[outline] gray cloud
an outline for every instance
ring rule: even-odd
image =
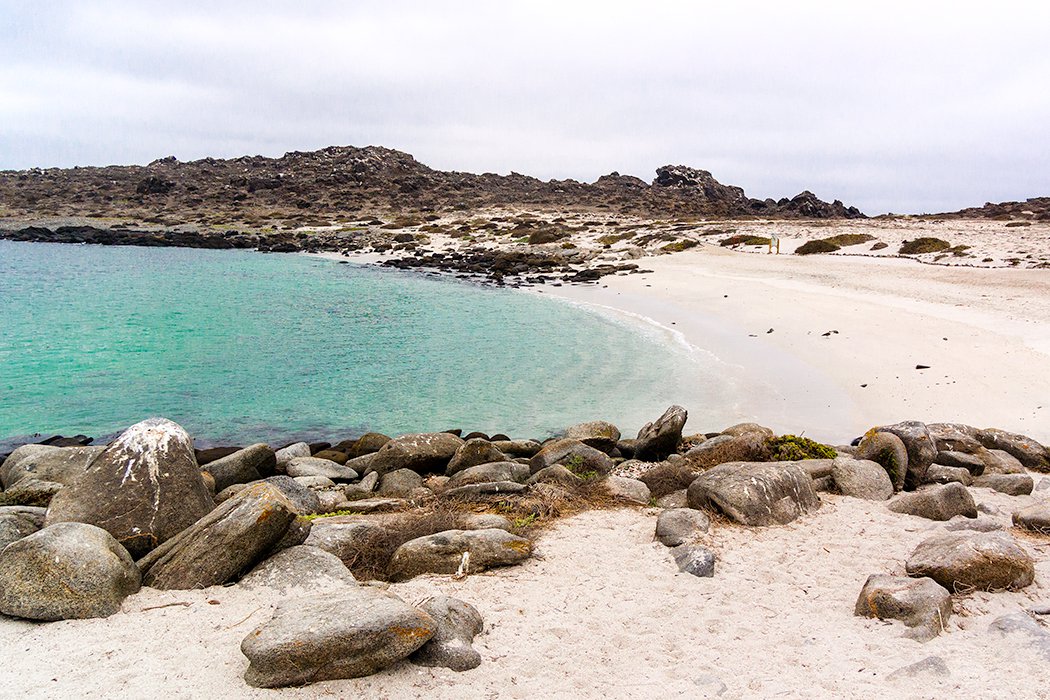
[[[143,162],[171,153],[183,159],[306,150],[333,144],[379,144],[406,150],[432,167],[591,180],[613,169],[647,178],[664,162],[708,168],[722,181],[742,186],[753,196],[790,196],[807,187],[825,199],[838,198],[870,212],[946,210],[998,200],[1050,195],[1050,54],[1042,46],[1050,8],[1022,2],[1001,2],[992,13],[986,4],[951,2],[906,3],[654,2],[315,2],[294,10],[289,3],[229,2],[216,9],[205,3],[42,3],[13,0],[0,9],[0,168]]]

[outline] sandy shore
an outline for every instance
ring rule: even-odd
[[[682,334],[695,347],[709,351],[758,384],[740,418],[754,419],[777,430],[840,442],[875,425],[909,419],[962,422],[1026,433],[1044,442],[1050,441],[1050,276],[1043,270],[946,267],[896,258],[773,255],[728,251],[717,246],[703,246],[686,252],[641,260],[653,274],[605,277],[599,285],[546,287],[543,293],[592,306],[605,312],[647,317]],[[725,426],[690,425],[691,430],[718,430]]]
[[[172,698],[240,697],[523,698],[539,697],[680,698],[949,697],[1039,697],[1046,660],[1020,636],[1001,637],[986,629],[994,618],[1047,602],[1050,573],[1046,538],[1021,541],[1040,560],[1034,585],[1018,593],[976,593],[960,598],[945,633],[925,644],[900,637],[903,625],[855,617],[852,608],[869,573],[903,573],[903,561],[918,542],[943,529],[943,524],[890,513],[882,503],[825,495],[822,509],[788,526],[756,529],[720,524],[708,536],[719,557],[715,579],[699,579],[677,571],[666,548],[653,541],[656,510],[592,511],[561,522],[539,539],[535,557],[522,565],[456,581],[447,576],[424,576],[391,588],[408,602],[417,602],[438,592],[461,598],[477,607],[487,624],[475,643],[484,660],[479,668],[463,673],[402,663],[370,677],[273,691],[250,689],[240,678],[248,664],[238,648],[243,637],[269,617],[282,595],[268,590],[247,591],[238,586],[167,592],[146,589],[126,600],[122,612],[107,619],[47,623],[0,619],[0,642],[6,653],[0,695],[56,698],[162,696]],[[976,501],[1007,512],[1033,497],[1013,498],[984,489],[972,489]],[[951,675],[926,672],[904,677],[893,672],[932,656],[941,657]]]

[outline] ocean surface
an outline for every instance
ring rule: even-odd
[[[721,368],[659,328],[612,318],[540,295],[299,255],[164,248],[81,246],[0,241],[0,448],[54,434],[87,434],[101,440],[148,416],[165,416],[185,426],[201,445],[301,439],[341,440],[371,430],[392,434],[457,428],[541,439],[583,420],[610,419],[628,437],[674,402],[702,412],[695,402],[724,407],[733,391]]]

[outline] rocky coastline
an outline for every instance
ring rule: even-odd
[[[898,571],[877,571],[857,583],[856,616],[896,621],[904,637],[924,643],[947,633],[953,613],[978,591],[1022,590],[1036,583],[1050,529],[1050,476],[1050,449],[1025,435],[958,424],[909,421],[876,427],[842,445],[829,445],[748,423],[706,433],[687,432],[688,411],[674,405],[630,439],[607,421],[581,422],[544,441],[457,431],[390,436],[373,433],[332,442],[237,446],[197,450],[186,430],[166,419],[149,419],[129,428],[108,445],[93,446],[88,436],[58,437],[19,447],[0,463],[0,614],[42,621],[117,617],[142,587],[175,591],[234,585],[247,596],[279,591],[281,603],[241,643],[247,685],[270,688],[368,676],[405,661],[463,672],[489,663],[471,644],[491,621],[470,602],[446,595],[413,604],[397,594],[399,585],[422,576],[461,579],[530,561],[548,530],[567,515],[613,508],[638,508],[655,517],[653,538],[667,548],[667,565],[687,576],[717,579],[725,552],[717,543],[738,528],[760,530],[791,525],[799,538],[822,517],[822,504],[850,498],[880,504],[904,527],[917,520],[945,526],[919,543]],[[1050,634],[1035,620],[1050,609],[1038,607],[1001,616],[992,625],[1004,634],[1022,632],[1031,648],[1050,650]],[[981,504],[986,492],[1015,505],[1007,512]]]

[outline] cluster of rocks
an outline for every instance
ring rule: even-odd
[[[616,274],[635,274],[647,272],[634,263],[610,263],[586,265],[592,255],[576,249],[540,249],[522,250],[481,247],[475,247],[463,251],[433,252],[418,250],[409,255],[389,259],[382,262],[383,266],[406,270],[417,269],[436,270],[472,278],[479,278],[498,285],[526,286],[531,284],[596,282],[604,276]]]
[[[183,428],[162,418],[134,425],[108,446],[89,446],[81,439],[18,447],[0,466],[0,613],[37,620],[101,617],[118,613],[125,598],[145,586],[161,589],[190,589],[235,583],[246,588],[307,589],[307,594],[288,599],[240,647],[250,663],[244,678],[254,686],[274,687],[371,674],[401,660],[465,670],[482,662],[471,641],[484,627],[480,613],[467,602],[441,596],[411,606],[389,590],[357,579],[351,569],[376,541],[391,545],[381,575],[394,582],[429,573],[459,577],[528,560],[534,544],[520,534],[524,528],[490,509],[533,499],[568,499],[584,491],[605,502],[660,507],[655,533],[680,571],[705,578],[716,575],[711,514],[744,526],[762,527],[788,523],[821,507],[822,491],[885,502],[890,512],[948,522],[952,530],[921,542],[905,563],[907,578],[876,574],[864,584],[855,614],[904,621],[910,637],[927,640],[941,631],[952,612],[952,594],[1027,587],[1034,581],[1033,559],[1012,536],[982,521],[968,487],[982,486],[1010,494],[1033,492],[1029,470],[1050,471],[1048,448],[1024,436],[960,425],[908,422],[875,428],[850,445],[823,446],[748,423],[713,433],[683,435],[688,412],[675,405],[632,438],[624,438],[616,426],[603,420],[579,424],[544,442],[456,431],[391,437],[375,433],[336,443],[297,443],[275,450],[264,444],[197,451]],[[457,513],[455,524],[400,538],[397,519],[437,504]],[[1013,523],[1036,533],[1050,533],[1050,499],[1016,509]]]

